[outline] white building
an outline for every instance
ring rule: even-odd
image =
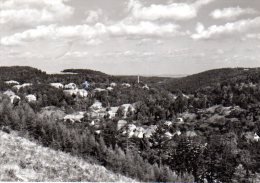
[[[110,119],[115,118],[117,112],[119,107],[111,107],[109,111],[108,110],[109,117]]]
[[[122,83],[122,86],[126,87],[130,87],[132,86],[128,83]]]
[[[73,90],[77,89],[77,85],[74,83],[70,83],[66,85],[63,87],[67,90]]]
[[[14,89],[19,90],[20,88],[24,88],[27,87],[32,86],[32,83],[25,83],[21,85],[14,85],[13,87]]]
[[[5,83],[11,85],[12,84],[16,85],[20,85],[21,84],[17,81],[11,80],[9,81],[5,81]]]
[[[99,88],[95,88],[94,91],[98,92],[102,92],[107,90],[105,89]]]
[[[260,137],[255,133],[254,134],[253,140],[257,142],[258,142]]]
[[[69,90],[64,90],[64,92],[66,95],[70,95],[70,96],[74,95],[79,97],[86,98],[88,96],[88,92],[86,90],[82,89],[71,89]]]
[[[18,95],[14,95],[16,94],[12,91],[10,90],[8,90],[3,93],[3,94],[8,96],[10,99],[11,103],[13,103],[15,99],[21,100],[19,99],[21,99]]]
[[[112,87],[116,87],[117,85],[117,84],[113,82],[109,85]]]
[[[107,87],[107,89],[108,91],[112,91],[114,89],[111,87]]]
[[[91,108],[90,109],[94,110],[98,110],[102,109],[102,103],[99,101],[95,101],[93,105],[89,107]]]
[[[50,85],[54,87],[59,89],[63,89],[64,87],[64,85],[60,83],[50,83]]]
[[[64,119],[64,121],[68,122],[68,121],[72,123],[78,122],[82,122],[81,121],[84,117],[85,112],[79,112],[74,114],[70,114],[66,115],[63,119]]]
[[[119,130],[123,128],[127,123],[127,121],[125,120],[119,120],[117,123],[117,130]]]
[[[37,99],[35,95],[30,94],[25,97],[28,102],[33,102],[37,101]]]

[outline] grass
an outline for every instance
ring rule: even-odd
[[[89,163],[81,159],[59,151],[55,151],[41,146],[24,138],[20,137],[14,132],[10,134],[0,131],[0,181],[24,181],[28,182],[37,181],[50,181],[54,182],[63,181],[89,181],[94,182],[99,181],[114,182],[112,181],[121,182],[134,182],[134,180],[112,172],[99,165]]]

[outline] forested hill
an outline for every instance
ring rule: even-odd
[[[0,67],[0,77],[1,81],[11,80],[9,79],[16,80],[20,82],[29,82],[27,81],[33,82],[40,81],[46,79],[47,75],[46,72],[44,72],[38,69],[26,66],[14,66],[10,67]]]
[[[86,69],[66,69],[61,72],[66,73],[73,73],[77,74],[92,75],[97,75],[104,76],[108,76],[108,75],[102,72],[94,70]]]
[[[184,92],[190,93],[195,91],[200,88],[211,86],[219,84],[226,82],[227,83],[254,82],[258,82],[260,79],[260,68],[224,68],[220,69],[216,69],[203,72],[185,77],[181,78],[175,78],[159,84],[159,86],[171,91],[181,90]]]

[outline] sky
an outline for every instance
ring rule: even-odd
[[[24,65],[38,68],[51,73],[56,73],[64,69],[70,68],[93,69],[116,75],[167,75],[192,74],[211,69],[227,67],[260,67],[260,0],[255,0],[0,0],[0,66]]]

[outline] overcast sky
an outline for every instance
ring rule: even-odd
[[[260,67],[260,0],[0,0],[0,65],[27,65],[39,68],[48,72],[58,72],[66,68],[88,68],[102,71],[111,74],[150,74],[154,75],[167,74],[190,74],[214,68],[229,67]]]

